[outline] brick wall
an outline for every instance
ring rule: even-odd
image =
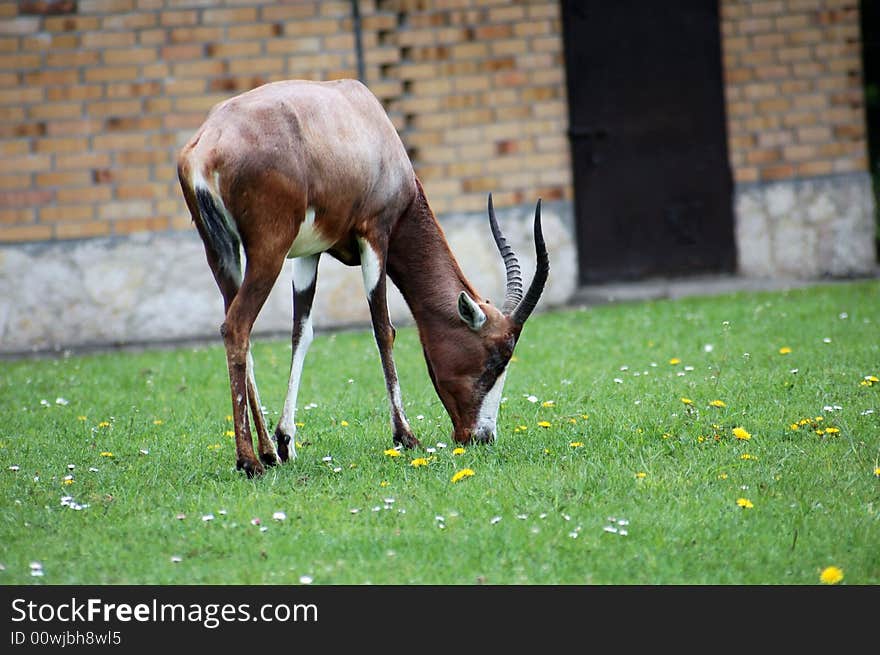
[[[858,0],[721,0],[722,36],[727,99],[729,151],[736,181],[742,183],[797,179],[868,170],[867,147],[862,84]]]
[[[0,3],[0,242],[39,241],[192,229],[176,181],[175,154],[216,102],[266,82],[286,78],[328,79],[358,76],[351,3],[346,0],[278,2],[186,0],[25,0]],[[493,190],[498,207],[543,198],[571,199],[559,10],[554,0],[512,4],[499,0],[361,0],[362,39],[367,83],[383,102],[406,142],[436,213],[483,209],[487,192]]]

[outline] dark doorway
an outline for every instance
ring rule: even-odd
[[[732,182],[727,150],[718,4],[707,0],[684,0],[672,4],[647,0],[562,0],[562,11],[579,261],[580,284],[705,273],[735,271],[736,257],[733,227]]]

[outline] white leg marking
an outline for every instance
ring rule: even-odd
[[[298,393],[305,357],[314,336],[311,315],[304,317],[301,327],[301,335],[292,359],[288,388],[278,426],[283,433],[291,437],[289,446],[291,459],[296,457],[295,436],[297,429],[295,422],[295,416]]]
[[[476,428],[476,433],[490,433],[496,436],[496,425],[498,412],[502,395],[507,369],[505,369],[495,382],[484,398],[479,410]]]
[[[293,258],[292,271],[292,281],[295,290],[304,290],[314,284],[316,276],[318,260],[317,256],[314,255],[310,256]]]
[[[410,430],[410,426],[406,417],[403,407],[400,387],[398,383],[395,382],[390,399],[390,404],[393,417],[396,413],[400,418],[404,427],[408,430]],[[394,367],[394,372],[395,380],[397,379],[396,367]],[[392,427],[394,427],[393,422],[392,418]]]
[[[365,289],[369,299],[379,282],[380,272],[380,262],[379,257],[369,242],[359,237],[358,241],[360,250],[361,266]]]

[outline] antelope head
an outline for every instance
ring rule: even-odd
[[[507,368],[524,325],[539,300],[549,273],[549,262],[541,227],[541,200],[537,203],[534,221],[534,236],[537,265],[532,282],[524,293],[520,266],[515,254],[502,233],[496,218],[490,193],[488,203],[489,223],[494,240],[504,262],[506,273],[506,289],[504,301],[500,309],[487,300],[472,298],[465,290],[458,294],[456,325],[450,329],[455,333],[448,338],[422,343],[432,382],[453,423],[453,439],[459,443],[477,442],[488,443],[496,439],[496,424]]]

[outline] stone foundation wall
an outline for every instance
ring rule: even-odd
[[[194,339],[215,339],[220,343],[219,326],[223,319],[222,301],[194,229],[188,232],[145,233],[122,237],[0,246],[0,353],[10,354],[74,348]],[[464,272],[475,288],[498,304],[504,297],[504,266],[492,240],[485,212],[445,216],[441,223],[451,247]],[[368,325],[369,316],[359,267],[347,267],[325,255],[320,264],[313,313],[316,329]],[[571,202],[560,201],[543,204],[542,221],[552,269],[539,309],[566,303],[576,288],[577,270]],[[536,265],[532,238],[533,204],[497,210],[499,222],[519,257],[527,283]],[[255,324],[254,336],[289,334],[292,325],[291,268],[288,263]],[[390,284],[389,301],[392,320],[399,326],[413,321],[399,293]]]
[[[803,180],[786,180],[769,183],[740,184],[735,192],[736,237],[739,254],[739,273],[751,277],[785,277],[799,279],[813,279],[864,275],[872,272],[876,265],[874,202],[870,177],[866,172]]]

